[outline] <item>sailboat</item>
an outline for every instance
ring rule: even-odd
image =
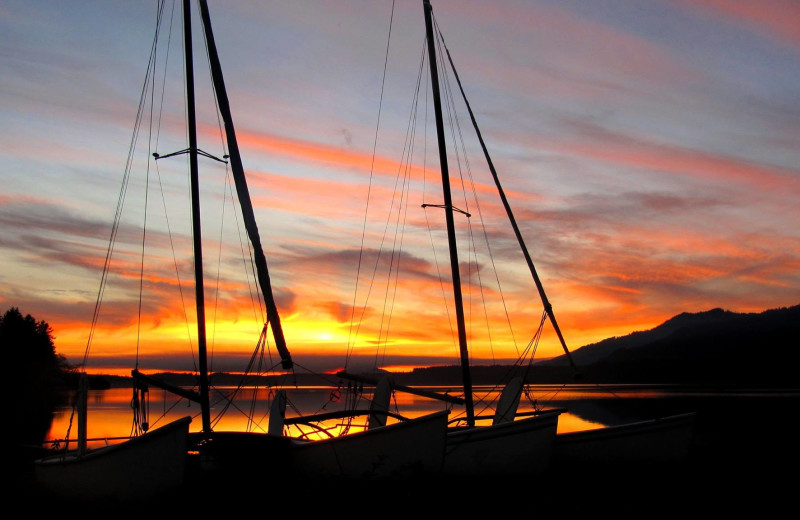
[[[449,395],[428,394],[431,398],[446,400],[465,407],[465,416],[452,421],[448,428],[446,451],[442,474],[447,477],[480,477],[535,476],[543,474],[549,465],[555,442],[559,417],[563,409],[538,410],[526,413],[517,413],[523,387],[522,378],[514,378],[505,385],[493,413],[475,413],[475,401],[467,336],[458,251],[454,218],[454,213],[467,214],[453,205],[442,109],[432,8],[430,0],[423,0],[429,73],[433,100],[443,203],[422,206],[440,208],[444,211],[448,245],[452,299],[455,310],[463,396],[456,401]],[[370,382],[368,378],[344,371],[339,373],[341,377]],[[398,388],[398,390],[425,395],[420,389]]]
[[[696,413],[690,412],[671,416],[576,432],[556,433],[556,425],[552,418],[554,438],[541,441],[548,447],[538,451],[536,472],[574,469],[579,466],[634,466],[639,467],[683,462],[687,459],[692,443]],[[503,205],[536,287],[545,312],[553,327],[574,374],[579,373],[554,314],[552,305],[548,299],[505,194],[472,110],[451,59],[451,66]],[[443,181],[448,219],[448,234],[452,251],[455,243],[452,230],[452,207],[449,201],[447,167],[442,128],[437,76],[430,15],[431,8],[429,0],[424,0],[431,71]],[[448,455],[444,470],[459,474],[469,471],[477,475],[486,469],[479,464],[477,455],[466,457],[470,465],[465,467],[465,457],[458,455],[455,449],[460,435],[478,437],[480,431],[467,427],[463,433],[448,433]],[[491,433],[485,434],[487,447],[475,449],[476,454],[490,449],[492,460],[504,460],[507,465],[496,468],[506,475],[514,468],[514,454],[517,447],[507,442],[495,442]],[[505,388],[495,419],[515,410],[519,397],[520,380],[514,380]],[[459,321],[459,333],[462,355],[462,366],[467,368],[465,342],[462,338],[463,321]],[[550,411],[532,419],[510,422],[515,425],[532,420],[542,422],[560,411]],[[454,286],[457,287],[458,273],[457,259],[451,251]],[[469,376],[464,367],[465,394],[467,395]],[[456,302],[458,310],[460,295],[456,287]],[[504,409],[504,403],[514,403]],[[519,457],[525,452],[517,451]],[[467,411],[469,418],[470,408],[468,404]],[[497,424],[491,427],[498,431]]]
[[[536,411],[529,414],[517,413],[522,388],[526,382],[519,378],[514,379],[505,386],[493,415],[481,416],[474,413],[473,394],[464,318],[458,257],[453,220],[453,213],[466,213],[454,207],[452,201],[443,123],[435,41],[430,0],[423,0],[425,16],[427,48],[435,116],[444,201],[442,205],[428,205],[444,209],[445,213],[458,336],[466,417],[464,426],[448,428],[447,451],[443,472],[449,476],[509,475],[538,475],[556,468],[592,463],[618,464],[639,463],[644,464],[684,460],[691,444],[695,413],[690,413],[579,432],[557,433],[558,416],[566,410],[561,409]],[[535,285],[545,313],[551,324],[574,374],[578,373],[554,312],[524,241],[510,205],[507,199],[446,45],[442,44],[450,64],[502,203]],[[345,377],[353,378],[353,374],[341,373]],[[490,425],[480,425],[482,421],[491,421]]]
[[[466,427],[451,427],[447,436],[447,449],[443,474],[456,476],[529,475],[541,475],[549,465],[557,430],[558,417],[563,410],[550,410],[525,418],[515,420],[523,382],[516,378],[506,385],[490,425],[481,425],[474,412],[473,393],[462,296],[458,256],[453,215],[455,211],[451,194],[438,71],[432,16],[432,7],[429,0],[423,0],[426,30],[426,35],[442,182],[443,200],[450,256],[450,263],[456,315],[466,414]]]
[[[318,416],[285,417],[286,390],[279,391],[273,404],[268,432],[238,431],[217,431],[212,426],[206,330],[206,312],[200,215],[198,160],[200,156],[230,163],[242,216],[251,246],[259,286],[282,369],[289,372],[294,366],[283,331],[249,194],[206,0],[199,0],[199,6],[215,97],[224,127],[228,153],[222,160],[199,149],[197,140],[190,1],[183,0],[183,9],[186,109],[188,147],[182,151],[161,155],[154,153],[155,160],[188,154],[190,170],[199,388],[195,390],[173,385],[134,369],[131,373],[137,387],[156,387],[200,405],[200,431],[188,433],[190,418],[184,418],[115,446],[78,456],[79,464],[67,464],[62,456],[58,464],[49,459],[36,462],[40,484],[72,496],[83,492],[85,499],[143,497],[173,489],[186,481],[233,485],[247,478],[266,478],[259,473],[268,465],[276,473],[287,477],[316,478],[338,477],[351,478],[387,478],[437,474],[441,469],[444,458],[448,410],[409,419],[398,416],[396,422],[386,423],[387,405],[375,406],[366,413],[378,418],[363,431],[316,440],[287,437],[285,425],[295,423],[308,423],[327,418]],[[167,455],[164,438],[173,443]],[[342,414],[358,415],[363,412],[349,410]],[[125,491],[117,481],[124,481]]]
[[[79,379],[79,387],[77,393],[78,421],[78,432],[77,447],[69,450],[69,441],[54,454],[34,461],[35,479],[40,488],[47,493],[80,502],[127,501],[149,500],[180,488],[184,483],[189,426],[192,417],[186,416],[123,442],[95,448],[88,448],[87,421],[88,376],[83,372]]]
[[[616,470],[636,468],[637,469],[676,466],[686,462],[690,455],[693,441],[696,418],[696,411],[592,429],[557,434],[556,444],[550,468],[556,472],[565,472],[583,468],[612,468]]]

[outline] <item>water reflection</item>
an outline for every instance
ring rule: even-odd
[[[563,408],[568,410],[559,417],[558,433],[595,428],[654,417],[662,413],[677,413],[691,410],[671,408],[665,411],[665,407],[677,394],[684,397],[693,393],[665,386],[651,387],[617,385],[613,386],[579,385],[533,385],[520,401],[520,411],[528,411],[544,408]],[[216,431],[246,431],[267,432],[268,412],[276,388],[242,388],[231,402],[227,397],[233,394],[235,388],[216,388],[212,394],[212,425]],[[131,388],[114,388],[89,391],[88,437],[102,443],[130,436],[132,429]],[[353,401],[358,409],[367,409],[371,395],[366,392],[355,398],[346,399],[345,389],[338,393],[334,387],[321,386],[317,387],[286,387],[288,395],[287,417],[344,410]],[[150,389],[149,420],[151,430],[186,415],[197,419],[192,422],[191,431],[200,431],[199,405],[176,399],[173,395],[158,389]],[[410,418],[442,410],[449,406],[442,402],[411,394],[395,392],[390,410]],[[70,407],[66,406],[56,410],[47,440],[63,439],[70,430],[72,439],[76,436],[76,420]],[[476,398],[475,412],[492,413],[492,404],[500,394],[495,388],[478,386],[475,390]],[[332,421],[325,425],[334,436],[345,429],[353,432],[363,428],[367,420],[363,417],[348,422]],[[434,391],[458,396],[458,388],[428,387]],[[314,432],[311,428],[293,427],[292,436]],[[463,416],[463,407],[451,408],[450,420]]]

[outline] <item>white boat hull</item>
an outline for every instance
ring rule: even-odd
[[[304,478],[402,478],[414,476],[439,475],[444,459],[448,412],[444,411],[401,422],[324,440],[312,441],[293,439],[290,463],[294,476]]]
[[[531,476],[543,474],[549,465],[555,442],[558,420],[561,411],[548,411],[531,417],[484,427],[480,426],[455,430],[447,433],[447,446],[443,474],[451,476]]]
[[[117,444],[92,450],[80,457],[74,452],[42,458],[34,462],[36,482],[43,490],[70,499],[82,501],[99,501],[138,500],[152,498],[183,485],[185,475],[188,431],[191,417],[184,417],[133,439]]]
[[[679,463],[686,460],[689,456],[694,434],[695,412],[597,429],[565,433],[557,435],[552,465],[557,469],[562,466],[566,469],[578,465],[646,465],[670,463]]]

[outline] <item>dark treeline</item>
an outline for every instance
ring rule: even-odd
[[[13,453],[25,458],[28,449],[32,450],[41,443],[50,426],[53,413],[64,393],[58,391],[67,385],[72,372],[65,359],[56,353],[52,328],[44,320],[38,321],[30,315],[23,316],[17,307],[11,307],[0,318],[0,348],[9,368],[6,373],[7,388],[15,393],[9,395],[8,401],[14,426],[6,430],[12,438],[13,444],[21,448]]]

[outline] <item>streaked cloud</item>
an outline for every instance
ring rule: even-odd
[[[436,0],[433,9],[455,61],[523,235],[571,347],[652,327],[678,313],[719,307],[748,312],[798,303],[800,236],[797,231],[800,151],[800,6],[790,0],[673,2],[637,4],[562,1],[498,2]],[[356,364],[382,363],[400,365],[455,359],[448,258],[441,208],[419,206],[442,203],[438,165],[430,118],[430,100],[423,97],[414,124],[408,125],[423,42],[422,5],[396,5],[385,85],[382,72],[391,5],[372,2],[296,2],[262,5],[234,2],[223,9],[211,6],[249,185],[287,340],[298,362],[320,369],[340,366],[348,346]],[[79,360],[85,347],[144,73],[153,21],[152,5],[75,4],[46,6],[14,1],[0,9],[0,182],[1,303],[49,321],[55,328],[59,351]],[[153,368],[181,368],[178,360],[195,346],[191,231],[188,204],[180,199],[188,184],[179,159],[133,162],[99,327],[91,349],[101,364],[120,366],[136,352]],[[540,321],[541,304],[475,140],[465,139],[469,162],[450,153],[454,203],[473,217],[456,217],[473,358],[488,361],[514,358]],[[248,358],[264,323],[241,221],[235,219],[224,165],[202,159],[203,211],[209,332],[218,369],[231,370]],[[136,152],[165,154],[185,146],[183,87],[155,99],[152,122],[161,137],[157,144],[139,135]],[[216,156],[224,153],[204,73],[197,75],[201,147]],[[548,328],[538,355],[558,355],[560,348]],[[404,156],[408,128],[416,135],[411,160]],[[505,299],[480,310],[477,300],[501,295]],[[502,325],[491,339],[482,329],[485,322]],[[461,175],[476,182],[461,195]],[[470,119],[460,113],[458,123],[466,135]]]

